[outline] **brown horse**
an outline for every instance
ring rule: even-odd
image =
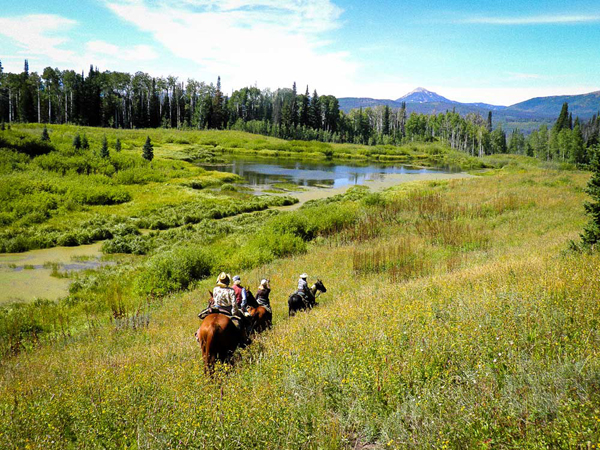
[[[226,315],[218,313],[214,313],[208,315],[202,322],[200,327],[196,333],[196,338],[200,344],[202,351],[206,371],[212,372],[216,361],[229,362],[233,354],[240,343],[241,339],[240,332],[230,319]]]
[[[248,313],[252,316],[252,324],[253,322],[252,330],[256,333],[260,333],[266,330],[271,328],[272,324],[272,313],[268,311],[265,307],[261,306],[248,306],[247,309]]]
[[[229,362],[236,349],[241,343],[242,337],[240,332],[229,317],[224,314],[216,313],[212,313],[204,318],[199,328],[195,334],[197,340],[200,344],[205,365],[205,371],[212,373],[216,361]],[[213,304],[212,292],[209,291],[210,295],[209,306]]]
[[[247,302],[246,311],[252,316],[252,332],[259,333],[271,328],[272,324],[272,312],[263,306],[259,305],[258,301],[251,291],[247,288],[247,296],[246,300]]]

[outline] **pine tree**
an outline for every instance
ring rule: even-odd
[[[81,138],[79,133],[77,133],[73,139],[73,145],[74,149],[78,150],[81,148],[82,144]]]
[[[294,126],[298,124],[299,115],[299,112],[297,90],[296,82],[294,82],[293,85],[291,102],[291,120]]]
[[[560,114],[554,126],[554,130],[555,129],[557,133],[564,129],[569,128],[570,128],[569,124],[569,120],[568,103],[564,102]]]
[[[119,138],[117,138],[116,141],[115,146],[115,150],[118,152],[120,152],[122,147],[121,148],[121,143]]]
[[[487,124],[487,128],[489,132],[492,132],[493,125],[492,122],[492,111],[489,111],[488,114]]]
[[[109,158],[110,154],[109,153],[108,144],[106,136],[103,137],[102,145],[100,153],[100,157],[103,158]]]
[[[152,161],[153,157],[153,146],[152,144],[149,136],[148,135],[145,143],[143,147],[143,155],[142,153],[143,158],[149,161]]]
[[[313,95],[310,102],[310,124],[313,128],[317,130],[321,129],[322,125],[322,113],[320,101],[319,97],[316,90],[314,90]]]
[[[219,75],[218,77],[216,89],[214,96],[212,100],[212,115],[210,119],[210,124],[211,128],[222,129],[224,122],[224,113],[223,109],[224,105],[224,98],[223,94],[221,90],[221,80]]]
[[[600,148],[596,147],[595,151],[592,158],[591,166],[593,173],[591,178],[588,183],[586,191],[592,200],[584,204],[585,211],[590,218],[589,222],[581,235],[583,248],[595,249],[600,241]]]
[[[569,129],[573,130],[573,122],[572,113],[569,113]]]
[[[47,128],[48,127],[44,126],[43,131],[41,136],[41,140],[49,143],[50,139]]]
[[[85,134],[84,134],[82,139],[81,140],[81,147],[82,149],[87,150],[89,149],[89,143],[87,138]]]
[[[382,122],[382,134],[385,135],[389,135],[390,133],[390,113],[391,113],[390,109],[388,105],[385,105],[383,113]]]

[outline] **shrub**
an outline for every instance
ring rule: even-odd
[[[221,186],[221,191],[228,192],[235,192],[237,191],[236,187],[229,183],[226,183]]]
[[[110,186],[79,186],[69,189],[69,196],[78,203],[88,205],[109,205],[125,203],[131,200],[131,196],[128,191],[122,188]]]
[[[27,155],[33,157],[49,153],[55,149],[49,142],[45,142],[40,140],[25,136],[3,136],[0,139],[0,148],[2,147],[10,149]]]
[[[105,241],[102,246],[102,251],[108,254],[121,253],[143,255],[147,253],[149,249],[149,242],[141,236],[136,236],[129,234],[127,235],[123,235],[117,236],[113,239]]]
[[[306,241],[311,240],[315,237],[314,230],[309,223],[306,212],[302,213],[297,213],[283,214],[276,217],[272,220],[269,226],[270,232],[265,233],[267,234],[273,233],[274,234],[290,234],[299,237]]]
[[[187,288],[192,282],[207,276],[211,273],[211,256],[201,248],[197,247],[192,247],[184,248],[180,247],[165,253],[153,256],[147,263],[135,280],[135,290],[142,294],[148,294],[165,295],[172,292]]]
[[[303,239],[290,233],[270,233],[260,233],[253,239],[249,243],[248,247],[251,248],[257,249],[262,257],[262,262],[266,262],[265,259],[270,260],[274,258],[289,256],[305,252],[307,247]]]
[[[379,193],[373,193],[366,196],[362,199],[362,203],[366,206],[384,206],[386,202],[383,196]]]

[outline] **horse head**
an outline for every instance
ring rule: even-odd
[[[323,293],[324,293],[328,292],[323,283],[320,279],[317,279],[317,281],[315,284],[315,285],[317,289],[318,290]]]

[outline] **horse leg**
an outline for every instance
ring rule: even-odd
[[[209,346],[206,339],[206,336],[202,336],[203,339],[200,341],[203,356],[204,364],[204,371],[206,375],[211,376],[213,375],[214,364],[215,362],[215,357],[210,352]]]

